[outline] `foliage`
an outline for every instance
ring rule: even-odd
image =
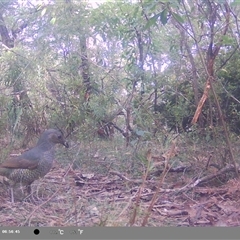
[[[39,3],[22,2],[11,0],[1,4],[1,14],[10,38],[14,41],[14,48],[8,48],[3,44],[0,59],[1,70],[0,78],[1,90],[8,100],[12,96],[18,96],[16,92],[24,92],[26,96],[16,100],[12,99],[2,106],[5,111],[5,120],[8,116],[10,124],[9,129],[21,131],[31,124],[33,129],[44,127],[45,125],[56,126],[67,129],[77,128],[88,133],[90,128],[96,129],[100,121],[118,123],[118,113],[122,111],[124,120],[119,122],[119,127],[126,136],[128,130],[132,134],[143,131],[151,135],[160,129],[165,127],[179,131],[187,131],[202,93],[207,76],[206,61],[205,57],[210,44],[222,46],[215,63],[216,73],[228,93],[217,83],[217,93],[231,130],[238,133],[239,119],[239,103],[233,100],[232,95],[237,98],[239,94],[237,65],[238,41],[236,34],[239,30],[237,19],[239,7],[235,2],[229,5],[223,2],[205,1],[199,1],[196,6],[190,1],[163,1],[159,2],[151,1],[133,2],[129,1],[105,2],[98,5],[80,1],[50,1],[46,3]],[[206,128],[219,118],[211,94],[203,109],[204,123],[199,125]],[[221,20],[226,14],[226,5],[231,9],[231,24],[230,29],[224,36],[221,31],[225,26]],[[212,43],[209,34],[209,26],[211,10],[216,15],[215,20],[216,32]],[[84,76],[88,77],[91,90],[90,98],[86,101],[86,84]],[[130,109],[131,118],[127,120],[126,112]],[[83,45],[85,40],[87,44],[85,51]],[[26,120],[30,118],[36,118],[31,122]]]

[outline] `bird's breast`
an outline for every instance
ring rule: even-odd
[[[54,151],[53,149],[50,151],[48,151],[44,153],[40,161],[39,162],[36,170],[40,173],[40,176],[38,177],[42,177],[44,176],[51,170],[54,158]]]

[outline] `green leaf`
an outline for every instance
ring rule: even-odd
[[[137,146],[136,145],[138,141],[137,138],[136,140],[133,140],[129,143],[133,146]]]
[[[225,69],[220,69],[220,71],[222,71],[226,73],[227,73],[229,72]]]
[[[227,45],[231,45],[229,46],[234,45],[235,41],[234,39],[230,37],[225,35],[225,36],[222,37],[222,44]]]
[[[133,14],[133,18],[136,18],[139,10],[139,7],[137,5],[136,7]]]
[[[223,0],[218,0],[219,5],[220,4],[223,4],[227,1]]]
[[[169,10],[165,9],[160,13],[160,20],[163,25],[165,25],[166,24],[168,19],[167,20],[167,15],[168,11]]]
[[[229,4],[232,6],[239,6],[240,4],[239,0],[235,0]]]
[[[144,30],[149,29],[152,25],[156,25],[157,20],[159,17],[161,13],[154,15],[153,17],[149,18],[147,23],[144,28]]]
[[[143,137],[146,133],[146,131],[140,130],[136,130],[136,134],[141,137]]]
[[[181,2],[181,0],[176,0],[178,1],[174,0],[168,0],[169,5],[170,3],[171,8],[179,9],[179,6]]]
[[[50,23],[54,25],[56,21],[56,17],[53,17],[50,22]]]
[[[37,7],[37,11],[38,11],[42,8],[42,4],[38,4]]]
[[[175,19],[176,20],[181,23],[184,23],[184,20],[180,15],[173,12],[172,13],[172,14]]]
[[[45,15],[47,8],[44,8],[41,12],[41,17],[43,17]]]

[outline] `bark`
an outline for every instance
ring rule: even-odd
[[[1,10],[0,13],[0,30],[1,40],[3,44],[9,48],[13,48],[14,47],[14,43],[13,39],[10,38],[9,32],[6,26],[3,16],[3,12]]]

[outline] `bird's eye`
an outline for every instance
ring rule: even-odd
[[[59,134],[58,139],[61,139],[63,137],[60,135]]]

